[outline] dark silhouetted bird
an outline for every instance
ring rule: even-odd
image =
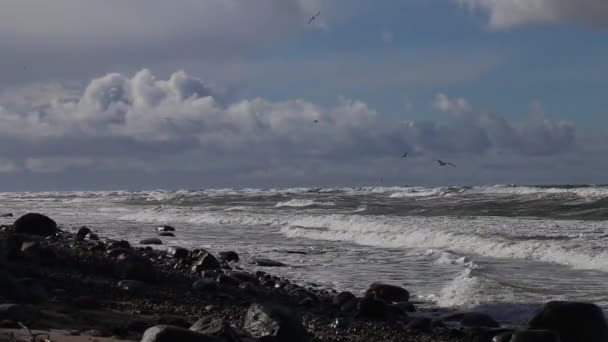
[[[449,162],[446,162],[439,160],[436,161],[438,162],[440,166],[444,166],[449,165],[455,167],[457,166]]]
[[[308,24],[311,24],[312,22],[313,21],[319,16],[321,12],[319,11],[318,13],[313,16],[309,19]]]

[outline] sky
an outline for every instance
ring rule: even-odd
[[[180,0],[172,2],[157,0],[3,0],[0,26],[0,191],[186,189],[213,188],[392,185],[590,184],[608,183],[608,113],[605,99],[608,92],[608,1],[599,0]],[[453,162],[457,167],[439,167],[437,159]],[[308,20],[318,11],[322,12],[309,25]]]

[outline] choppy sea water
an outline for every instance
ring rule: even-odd
[[[202,247],[213,251],[236,250],[245,261],[253,256],[273,258],[291,266],[271,270],[304,284],[313,283],[326,287],[362,293],[371,282],[378,281],[405,286],[418,300],[448,308],[471,309],[487,312],[505,323],[524,322],[538,306],[547,301],[557,299],[591,301],[608,310],[608,186],[490,186],[440,188],[406,187],[326,188],[216,190],[0,193],[0,213],[11,212],[17,216],[32,211],[45,213],[65,227],[74,229],[85,224],[102,236],[126,239],[134,243],[143,238],[156,236],[155,227],[162,223],[177,227],[176,238],[163,238],[165,246]],[[0,223],[12,223],[13,218],[1,218]]]

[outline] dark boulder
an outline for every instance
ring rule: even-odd
[[[251,305],[246,314],[243,328],[254,337],[259,338],[264,338],[273,337],[272,340],[278,342],[307,342],[311,340],[310,336],[302,325],[301,320],[297,315],[288,308],[276,305],[265,304],[265,305],[256,303]]]
[[[210,253],[206,253],[201,256],[195,261],[193,262],[192,267],[192,273],[199,273],[203,271],[220,269],[221,265],[219,261]]]
[[[168,225],[165,225],[157,227],[157,231],[162,232],[173,232],[177,230],[173,227]]]
[[[601,308],[594,304],[590,303],[559,301],[552,301],[545,304],[543,308],[531,319],[528,325],[531,329],[550,330],[557,332],[561,338],[561,342],[605,342],[608,338],[608,326],[603,312]]]
[[[58,230],[56,222],[47,216],[37,213],[27,213],[19,218],[14,222],[13,227],[15,233],[22,234],[44,236],[48,236],[53,235],[58,232]]]
[[[447,316],[442,319],[445,321],[456,321],[460,323],[464,327],[478,327],[497,328],[501,325],[487,314],[476,312],[467,312],[465,313],[459,313]]]
[[[83,239],[85,238],[87,234],[92,233],[92,232],[88,227],[84,226],[80,228],[79,229],[76,234],[77,237],[81,239]]]
[[[242,271],[228,271],[226,274],[231,277],[236,279],[240,282],[242,283],[247,282],[254,284],[259,284],[259,280],[253,275],[249,273]]]
[[[0,270],[0,295],[8,299],[13,300],[20,300],[24,298],[26,294],[26,290],[22,288],[17,280],[12,275],[5,271]]]
[[[213,342],[224,342],[221,338],[206,335],[187,329],[179,327],[167,325],[157,325],[147,329],[144,333],[141,342]]]
[[[405,302],[409,301],[409,292],[403,288],[398,286],[391,285],[379,283],[373,283],[370,287],[366,292],[366,297],[371,297],[377,299],[382,300],[389,303],[394,302]]]
[[[39,281],[35,279],[31,278],[25,278],[17,280],[17,284],[23,293],[23,298],[22,296],[21,302],[32,304],[40,304],[44,302],[48,299],[48,294],[46,289],[44,285]]]
[[[161,232],[160,231],[159,236],[164,237],[175,237],[175,234],[171,232]]]
[[[400,302],[392,304],[392,306],[401,310],[404,312],[410,312],[408,313],[415,312],[416,312],[416,309],[413,303],[409,302]]]
[[[99,236],[97,234],[93,233],[89,233],[84,237],[88,240],[93,241],[97,241],[99,240]]]
[[[115,270],[116,276],[122,279],[129,279],[147,282],[154,282],[157,277],[155,268],[152,262],[145,257],[123,253],[116,258]]]
[[[261,258],[255,258],[250,262],[253,264],[264,267],[283,267],[288,266],[285,264],[271,259]]]
[[[148,238],[140,241],[140,244],[143,245],[161,245],[163,241],[157,238]]]
[[[13,214],[11,213],[7,213],[0,215],[0,217],[13,217]]]
[[[188,249],[181,247],[173,246],[168,248],[168,254],[172,256],[177,259],[184,259],[188,257],[190,253]]]
[[[230,262],[238,262],[240,259],[237,253],[233,251],[223,251],[218,254],[218,256],[221,261]]]

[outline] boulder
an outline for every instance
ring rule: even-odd
[[[138,292],[146,288],[146,283],[136,280],[131,280],[125,279],[127,280],[122,280],[117,283],[117,287],[125,291],[130,292]]]
[[[152,262],[145,257],[123,253],[116,258],[115,270],[116,276],[122,279],[129,279],[147,282],[152,282],[156,280],[156,271]]]
[[[272,340],[278,342],[309,342],[311,339],[308,333],[304,328],[299,317],[288,308],[276,305],[253,303],[247,311],[243,327],[248,333],[257,338],[264,338],[273,337]]]
[[[220,269],[221,265],[219,261],[210,253],[205,253],[196,260],[192,265],[192,272],[199,273],[203,271]]]
[[[457,321],[464,327],[479,327],[496,328],[500,327],[500,324],[487,314],[476,312],[467,312],[465,313],[459,313],[447,316],[442,319],[445,321]]]
[[[56,222],[47,216],[37,213],[27,213],[19,218],[14,222],[13,227],[15,233],[22,234],[44,236],[48,236],[53,235],[58,232],[58,230]]]
[[[169,225],[165,225],[157,227],[157,231],[162,232],[173,232],[177,230],[173,227]]]
[[[261,258],[255,258],[250,262],[253,264],[264,267],[283,267],[288,266],[285,264],[271,259]]]
[[[13,300],[20,300],[25,297],[26,294],[25,289],[22,288],[17,280],[10,274],[4,270],[0,270],[0,294],[8,299]]]
[[[140,241],[140,244],[143,245],[161,245],[162,243],[162,241],[160,239],[156,238],[148,238]]]
[[[147,329],[142,336],[141,342],[214,342],[224,342],[221,338],[206,335],[187,329],[179,327],[167,325],[157,325]]]
[[[87,235],[88,234],[92,233],[92,232],[88,227],[84,226],[80,228],[79,229],[76,234],[77,237],[81,239],[84,239]]]
[[[550,301],[544,305],[542,309],[531,319],[528,325],[531,329],[549,330],[557,332],[561,338],[561,342],[605,342],[608,338],[608,326],[602,309],[596,305],[591,303],[560,301]]]
[[[366,297],[371,297],[377,299],[382,300],[389,303],[394,302],[405,302],[409,301],[409,292],[403,288],[398,286],[391,285],[379,283],[373,283],[370,287],[366,292]]]
[[[233,251],[223,251],[218,254],[218,256],[221,261],[230,262],[238,262],[240,259],[237,253]]]

